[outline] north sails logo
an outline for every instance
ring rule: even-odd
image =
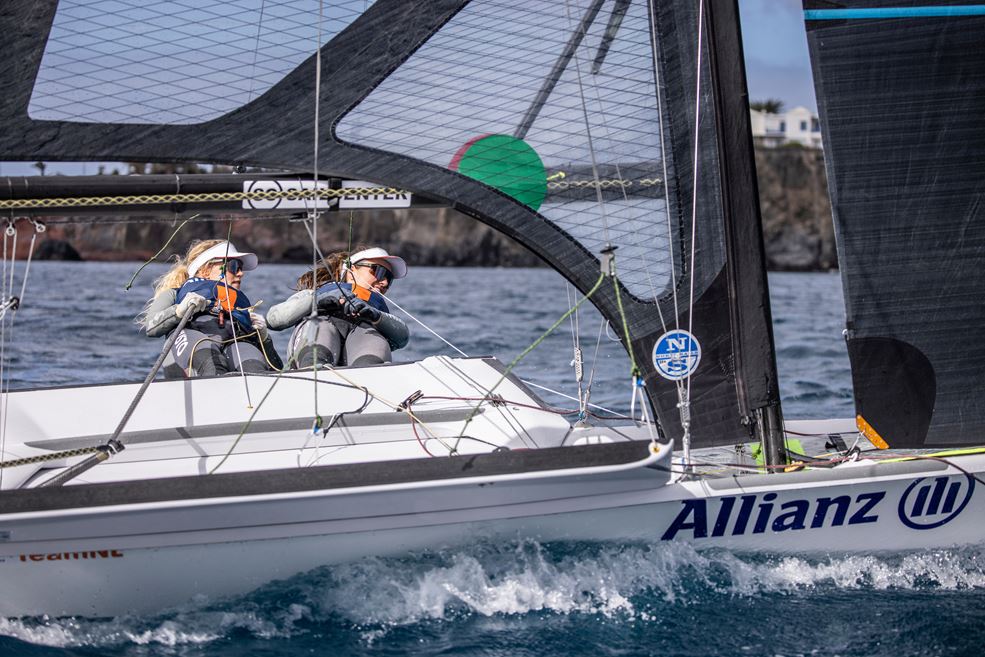
[[[949,522],[959,515],[967,505],[973,494],[975,486],[975,479],[969,475],[965,480],[942,476],[931,478],[922,478],[913,482],[902,495],[898,508],[899,518],[908,527],[919,530],[924,530],[939,527]]]

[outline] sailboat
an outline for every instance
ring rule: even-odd
[[[606,318],[630,354],[634,417],[598,419],[579,392],[580,416],[560,416],[499,359],[436,355],[414,362],[246,376],[252,403],[228,403],[244,394],[240,376],[9,391],[4,394],[0,494],[0,615],[106,615],[154,610],[196,598],[237,594],[320,565],[491,539],[684,541],[702,547],[782,552],[899,550],[978,543],[985,539],[980,473],[985,472],[981,280],[981,130],[977,109],[985,84],[980,11],[938,3],[805,3],[848,308],[847,334],[858,417],[832,420],[786,420],[781,411],[736,2],[597,0],[554,2],[349,0],[323,7],[305,2],[247,4],[236,14],[228,3],[199,1],[176,17],[166,5],[13,0],[0,10],[11,51],[0,71],[0,159],[213,162],[265,169],[265,174],[67,179],[8,178],[0,186],[0,205],[16,228],[89,212],[161,214],[238,211],[325,222],[338,220],[344,204],[377,197],[453,207],[519,241],[575,287]]]

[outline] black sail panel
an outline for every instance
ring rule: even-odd
[[[761,244],[750,236],[758,223],[736,3],[698,2],[449,0],[426,2],[342,0],[330,4],[321,35],[318,173],[384,183],[447,203],[523,243],[585,293],[600,276],[600,252],[611,244],[615,249],[623,313],[610,279],[591,299],[620,335],[625,321],[630,349],[667,436],[682,436],[677,384],[660,376],[654,363],[654,344],[670,329],[690,329],[702,346],[702,360],[689,381],[693,445],[720,445],[749,440],[751,411],[777,403],[768,303],[761,268]],[[13,50],[0,66],[0,159],[218,162],[311,172],[314,168],[316,2],[286,0],[252,23],[224,15],[220,0],[182,3],[188,15],[209,14],[175,43],[166,2],[150,1],[135,14],[108,0],[82,2],[12,0],[0,8],[0,22]],[[735,244],[745,244],[736,261]]]
[[[985,12],[980,3],[897,0],[834,3],[806,0],[804,6],[824,139],[825,155],[847,311],[847,336],[859,426],[894,447],[924,447],[982,443],[985,431],[985,303],[981,302],[985,281],[985,122],[985,47]]]

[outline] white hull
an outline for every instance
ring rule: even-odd
[[[890,465],[855,468],[867,472],[845,472],[849,480],[810,481],[817,473],[789,474],[768,485],[761,476],[756,486],[709,487],[706,481],[661,485],[659,474],[641,467],[611,473],[514,482],[474,481],[456,485],[373,491],[341,490],[332,494],[143,505],[64,513],[43,513],[2,523],[8,532],[26,539],[1,546],[0,575],[6,594],[0,601],[0,615],[109,615],[156,610],[201,596],[214,597],[246,592],[264,583],[323,565],[465,544],[479,539],[598,540],[685,541],[697,546],[778,552],[867,552],[961,545],[982,542],[985,493],[972,494],[964,505],[969,485],[965,475],[930,463],[897,464],[904,471],[876,477],[873,471]],[[945,492],[955,483],[959,494],[949,512],[925,513],[939,479]],[[930,490],[924,515],[911,517],[914,500],[924,486]],[[903,518],[929,523],[945,520],[943,525],[925,530],[904,525]],[[977,457],[976,470],[985,470],[985,459]],[[751,512],[741,520],[743,500]]]
[[[283,428],[272,415],[264,430],[246,436],[229,459],[231,473],[201,477],[225,454],[234,436],[227,433],[210,438],[168,438],[167,421],[148,414],[134,430],[135,445],[86,474],[93,486],[33,489],[49,473],[36,473],[24,489],[3,493],[0,517],[0,615],[110,615],[157,610],[203,596],[210,598],[247,592],[261,584],[328,564],[467,544],[476,540],[686,541],[700,547],[779,552],[864,552],[949,546],[985,542],[985,491],[959,470],[937,460],[847,463],[834,468],[775,475],[750,475],[671,482],[669,446],[648,446],[645,429],[573,429],[559,418],[526,418],[541,448],[482,454],[420,460],[418,441],[406,437],[380,442],[378,433],[397,432],[393,423],[370,427],[333,429],[346,434],[345,444],[331,449],[333,466],[303,467],[314,448],[303,430]],[[54,420],[45,424],[26,398],[19,409],[12,405],[11,422],[33,422],[33,434],[61,424]],[[969,472],[985,473],[985,454],[954,457]],[[497,419],[487,411],[485,429],[468,432],[496,444]],[[619,435],[636,441],[573,449],[559,445],[612,441]],[[110,412],[88,432],[102,435],[115,418]],[[152,385],[152,394],[167,396],[178,383]],[[476,365],[470,375],[482,379],[482,361],[461,361],[460,367]],[[372,453],[384,448],[399,458],[373,461]],[[64,447],[65,436],[43,435],[52,445]],[[511,400],[527,393],[515,387],[504,394]],[[202,392],[231,381],[214,379]],[[208,434],[208,424],[185,427]]]

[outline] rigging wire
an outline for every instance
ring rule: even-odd
[[[585,127],[585,132],[592,165],[593,178],[596,184],[596,194],[603,226],[603,235],[607,246],[603,253],[608,250],[608,273],[611,278],[615,292],[617,304],[625,335],[625,348],[630,357],[631,363],[632,391],[631,406],[635,403],[640,372],[636,361],[624,308],[621,299],[620,286],[615,269],[615,258],[611,244],[605,204],[602,194],[596,154],[585,96],[583,76],[580,65],[580,60],[576,51],[573,56],[581,106]],[[602,116],[603,127],[608,135],[609,131],[600,104],[600,112]],[[566,10],[570,26],[571,22],[570,3],[566,2]],[[617,170],[617,177],[621,179],[621,172]],[[605,275],[605,264],[603,264],[603,279]],[[627,198],[625,188],[623,188],[623,195]]]
[[[392,305],[406,315],[413,321],[421,326],[449,347],[464,357],[468,358],[470,354],[468,354],[456,346],[431,328],[420,319],[406,310],[406,309],[390,298],[387,298],[388,305]]]
[[[605,243],[609,243],[610,239],[608,221],[600,184],[600,179],[588,113],[579,58],[577,50],[571,55],[575,65],[576,79],[578,83],[579,95],[585,128],[585,134],[591,161],[593,177],[603,230],[603,236]],[[571,13],[570,2],[565,3],[569,26],[573,25]]]
[[[266,400],[267,400],[282,377],[278,376],[271,385],[255,407],[251,407],[252,411],[249,417],[241,429],[239,433],[226,453],[215,466],[208,471],[209,475],[214,474],[226,461],[230,457],[249,427]]]
[[[391,298],[387,298],[387,303],[394,306],[413,321],[429,332],[460,355],[467,358],[471,357],[470,355],[438,333],[419,318],[411,313]],[[524,384],[573,401],[579,401],[578,398],[526,379],[520,379]],[[589,403],[587,395],[585,406],[603,411],[617,417],[627,417],[625,415],[599,405]],[[603,318],[600,325],[600,336],[603,327],[607,325],[607,321]],[[594,359],[598,359],[599,344],[597,341]],[[590,394],[592,381],[590,376],[587,392]],[[590,375],[594,376],[595,368],[594,364]]]
[[[173,232],[161,248],[148,260],[141,265],[134,273],[124,289],[125,291],[129,291],[132,287],[137,278],[142,271],[159,257],[167,248],[181,229],[189,222],[197,218],[201,214],[195,214],[183,221]]]
[[[257,29],[251,66],[250,79],[250,85],[247,100],[247,104],[252,102],[255,82],[256,65],[257,61],[261,32],[264,25],[265,0],[261,0],[259,16],[257,23]]]
[[[692,202],[688,310],[688,333],[693,336],[694,296],[695,276],[698,184],[699,180],[699,148],[700,130],[702,70],[704,30],[704,0],[698,0],[698,9],[696,75],[694,127]],[[690,461],[691,439],[690,428],[691,422],[690,417],[691,371],[685,376],[686,386],[678,386],[679,406],[683,432],[682,441],[685,461]]]
[[[667,150],[664,129],[662,83],[659,50],[656,40],[657,16],[655,5],[655,0],[649,0],[648,6],[650,25],[651,60],[653,64],[653,69],[658,118],[658,133],[659,137],[664,187],[664,200],[667,229],[668,250],[670,257],[671,290],[673,294],[675,328],[679,328],[679,319],[680,315],[677,290],[677,275],[673,244],[673,229],[667,197],[668,174],[666,154]],[[668,331],[654,290],[654,298],[657,304],[663,331]],[[652,290],[654,286],[651,279],[650,284]]]
[[[536,442],[533,437],[511,411],[508,406],[495,402],[501,400],[501,397],[496,397],[493,403],[493,407],[500,415],[510,428],[524,444],[531,445],[536,446]],[[439,357],[442,363],[464,381],[483,394],[488,394],[489,391],[481,384],[459,367],[448,357]],[[524,435],[529,439],[529,443],[524,439]]]
[[[604,327],[608,326],[608,322],[603,316],[600,321],[600,326],[593,355],[592,367],[589,374],[589,379],[586,388],[583,409],[589,406],[593,406],[589,402],[592,390],[598,362],[601,340]]]
[[[317,297],[315,283],[319,252],[318,244],[319,194],[321,186],[319,180],[318,170],[319,164],[319,143],[322,54],[322,29],[324,5],[323,0],[319,0],[318,23],[316,32],[315,57],[315,79],[313,141],[313,177],[315,190],[314,201],[314,206],[309,213],[312,224],[310,233],[312,242],[312,295],[310,319],[315,322],[315,340],[316,344],[320,327],[317,321]],[[318,402],[318,368],[317,357],[312,358],[313,381],[313,407],[314,415],[320,422],[320,416]]]
[[[0,461],[6,457],[7,422],[9,407],[9,398],[11,373],[6,361],[8,355],[6,349],[7,342],[13,340],[15,320],[25,294],[33,255],[38,235],[46,231],[45,225],[33,219],[28,219],[34,228],[28,250],[19,298],[12,296],[14,284],[14,275],[16,267],[16,226],[14,220],[10,220],[4,234],[2,255],[4,279],[0,287],[0,296],[4,301],[4,309],[0,317]],[[12,230],[14,234],[13,247],[10,252],[10,287],[6,285],[8,235]],[[2,491],[3,473],[0,469],[0,489]]]
[[[8,219],[8,225],[4,231],[2,247],[2,274],[0,274],[0,297],[4,302],[5,307],[10,301],[10,295],[7,290],[8,242],[9,232],[14,223],[14,219]],[[0,317],[0,393],[2,393],[8,372],[6,366],[6,358],[7,328],[6,311]],[[5,394],[0,394],[0,434],[0,459],[6,459],[6,424],[7,406],[10,398]],[[3,473],[0,469],[0,490],[2,490]]]
[[[452,453],[457,452],[457,447],[463,437],[468,426],[477,414],[483,403],[488,402],[496,388],[501,384],[520,361],[534,349],[566,320],[571,313],[575,312],[580,305],[589,299],[602,285],[606,277],[605,273],[600,273],[599,278],[590,290],[570,309],[529,346],[514,359],[504,370],[497,382],[490,388],[488,393],[482,398],[486,401],[481,401],[475,405],[467,418],[456,440]]]
[[[574,368],[575,380],[577,384],[577,394],[582,412],[581,420],[584,418],[585,394],[583,390],[583,354],[580,345],[580,328],[578,318],[578,313],[576,310],[571,316],[571,330],[573,353],[573,358],[570,365]],[[571,286],[565,281],[565,288],[568,307],[572,307]]]
[[[242,380],[244,385],[248,409],[253,408],[248,380],[244,369],[243,371],[243,360],[241,356],[239,341],[237,335],[236,326],[237,322],[233,316],[233,305],[230,301],[230,296],[224,280],[222,284],[226,292],[226,300],[229,307],[229,320],[232,333],[233,345],[236,355],[238,367],[242,376]],[[228,223],[224,260],[228,263],[232,225],[232,219]],[[223,279],[225,278],[225,264],[221,270]],[[220,318],[222,317],[221,302],[220,303]],[[191,364],[191,360],[189,360],[189,367]],[[218,286],[217,288],[217,298],[218,296]]]

